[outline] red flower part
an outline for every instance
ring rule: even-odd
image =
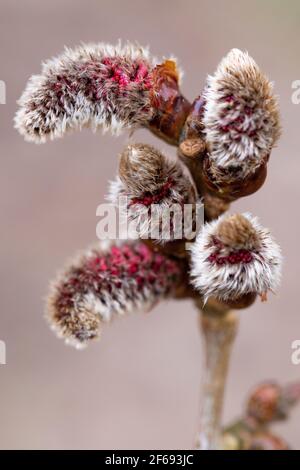
[[[130,205],[140,204],[145,206],[149,206],[152,204],[158,203],[164,199],[170,196],[170,189],[173,187],[174,183],[172,179],[168,178],[166,182],[162,185],[160,189],[151,194],[149,191],[146,191],[143,196],[135,198],[134,198],[130,201]]]
[[[228,255],[224,256],[221,255],[221,251],[225,249],[223,244],[215,245],[216,249],[217,250],[206,259],[213,264],[215,263],[219,265],[232,264],[230,265],[236,264],[240,264],[238,263],[245,264],[250,263],[253,259],[253,254],[248,250],[243,249],[235,250],[230,251]]]

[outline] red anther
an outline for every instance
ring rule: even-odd
[[[231,94],[227,96],[224,98],[225,101],[229,103],[230,102],[234,101],[234,95]]]
[[[164,183],[160,189],[156,192],[152,194],[146,193],[143,197],[133,198],[131,202],[131,205],[137,204],[141,204],[145,206],[149,206],[152,204],[158,203],[159,202],[163,199],[169,195],[170,189],[171,189],[173,185],[173,181],[169,178],[166,183]]]

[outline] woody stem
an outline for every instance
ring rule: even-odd
[[[200,429],[197,446],[198,450],[215,450],[220,448],[221,421],[223,405],[224,392],[226,383],[228,367],[233,343],[236,335],[238,321],[235,312],[230,310],[220,310],[213,305],[208,304],[202,309],[201,318],[201,330],[203,339],[205,356],[205,365],[203,374],[202,391],[202,400],[200,416]]]

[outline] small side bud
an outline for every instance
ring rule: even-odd
[[[204,129],[203,120],[203,114],[204,110],[205,102],[201,95],[195,99],[191,107],[190,111],[188,115],[181,133],[179,149],[180,155],[188,164],[190,159],[194,159],[203,157],[206,152],[206,146]]]
[[[191,105],[181,93],[179,86],[180,75],[175,60],[167,60],[153,69],[152,76],[152,80],[151,101],[152,105],[155,110],[155,114],[150,122],[149,127],[152,132],[165,140],[169,143],[174,145],[178,145],[183,126],[190,109]]]
[[[269,382],[271,383],[264,383],[259,386],[252,392],[248,401],[246,411],[248,415],[254,418],[261,423],[267,423],[275,420],[282,419],[286,418],[286,411],[285,407],[281,407],[281,401],[282,389],[278,384]]]
[[[267,382],[259,385],[253,390],[248,400],[246,410],[247,415],[253,418],[262,425],[275,421],[286,419],[288,417],[290,409],[300,401],[300,386],[299,382],[289,384],[285,386],[281,386],[275,382]]]

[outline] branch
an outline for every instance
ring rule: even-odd
[[[196,448],[200,450],[215,450],[220,448],[221,420],[224,394],[231,351],[236,334],[238,322],[237,316],[233,311],[224,309],[220,306],[209,301],[207,305],[202,309],[201,322],[201,329],[204,341],[205,359],[205,365],[202,388],[202,402],[200,420],[200,431]]]

